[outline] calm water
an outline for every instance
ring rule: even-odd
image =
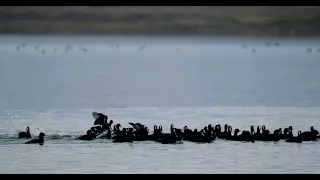
[[[128,127],[128,122],[140,122],[152,127],[156,124],[162,124],[167,132],[171,123],[178,127],[202,128],[208,124],[231,124],[233,129],[248,130],[251,125],[264,125],[272,131],[276,128],[293,125],[295,135],[298,130],[307,131],[312,124],[318,130],[320,126],[320,39],[316,38],[308,39],[268,38],[148,37],[96,37],[0,36],[0,161],[0,173],[320,173],[320,142],[304,142],[300,144],[293,144],[282,142],[266,142],[246,143],[217,140],[210,144],[198,144],[187,142],[176,145],[164,145],[152,142],[127,143],[115,144],[107,140],[99,139],[89,142],[73,140],[78,136],[84,134],[93,124],[92,110],[105,113],[116,122]],[[44,146],[23,144],[27,141],[16,138],[18,132],[24,130],[26,126],[30,126],[32,135],[37,136],[40,130],[46,133]],[[278,42],[280,46],[267,46],[267,42],[273,43]],[[311,53],[306,52],[306,48],[313,48]]]

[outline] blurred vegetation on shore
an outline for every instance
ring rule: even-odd
[[[47,34],[104,35],[201,35],[224,36],[316,36],[320,35],[320,7],[316,6],[192,6],[102,6],[8,6],[2,6],[0,9],[0,34]]]

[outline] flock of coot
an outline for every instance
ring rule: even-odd
[[[298,130],[297,136],[294,137],[292,125],[283,129],[281,128],[274,130],[272,134],[265,126],[250,127],[250,131],[243,130],[240,135],[240,129],[235,129],[232,133],[232,126],[225,124],[223,130],[220,124],[214,125],[209,124],[199,131],[196,129],[192,130],[185,126],[181,129],[175,128],[173,124],[170,127],[170,133],[163,133],[161,125],[154,125],[152,135],[149,131],[149,128],[139,123],[128,123],[132,126],[128,128],[123,127],[119,124],[113,125],[113,120],[108,121],[108,116],[101,113],[93,112],[92,114],[95,119],[94,124],[86,134],[75,139],[80,140],[86,140],[88,141],[100,138],[112,139],[112,142],[119,143],[123,142],[144,141],[153,141],[165,144],[169,144],[182,143],[182,141],[189,141],[199,143],[209,143],[217,139],[223,139],[233,141],[253,142],[258,141],[275,141],[284,140],[287,142],[300,143],[304,141],[314,141],[320,138],[319,133],[312,125],[310,131],[302,132]],[[30,141],[26,142],[26,144],[31,144],[36,143],[42,145],[44,142],[44,137],[45,135],[42,131],[39,135],[39,139],[34,139]],[[25,132],[19,132],[19,138],[31,138],[30,130],[28,126]]]
[[[307,53],[311,53],[313,51],[320,53],[320,48],[311,48],[309,47],[305,49]],[[275,43],[270,42],[266,42],[265,46],[266,45],[268,47],[274,46],[276,47],[280,46],[280,43],[278,42],[273,42]],[[74,48],[72,45],[68,44],[67,44],[64,49],[65,52],[68,52],[74,50]],[[47,53],[46,52],[45,48],[40,51],[40,46],[39,45],[35,45],[34,48],[37,51],[39,51],[43,54]],[[16,50],[18,50],[18,51],[22,48],[26,47],[28,45],[24,42],[21,44],[16,46]],[[88,52],[89,50],[89,49],[85,47],[77,49],[83,52]],[[142,45],[141,47],[140,45],[139,51],[141,51],[145,49],[146,45]],[[247,49],[248,47],[248,45],[247,44],[243,44],[241,45],[243,49]],[[118,48],[120,47],[119,44],[115,44],[117,45],[110,45],[110,47],[114,47]],[[255,48],[251,48],[251,52],[254,53],[256,52],[256,50]],[[57,49],[55,48],[53,48],[53,52],[57,52]],[[178,50],[176,47],[175,52],[179,51]]]

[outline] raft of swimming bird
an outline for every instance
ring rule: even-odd
[[[182,141],[189,141],[199,143],[210,143],[217,139],[221,139],[233,141],[253,142],[258,141],[276,141],[285,140],[285,142],[297,143],[301,143],[304,141],[315,141],[320,138],[319,133],[312,125],[310,131],[302,132],[298,130],[297,136],[293,136],[293,130],[292,126],[283,129],[281,128],[277,129],[272,133],[264,126],[257,126],[256,131],[253,125],[250,127],[250,131],[244,130],[240,133],[240,129],[235,129],[232,134],[232,126],[225,124],[222,131],[220,123],[214,126],[210,124],[199,131],[196,129],[192,130],[185,126],[181,129],[175,128],[173,124],[170,127],[170,133],[162,133],[162,125],[154,125],[153,129],[153,133],[149,133],[149,128],[146,126],[139,123],[128,122],[131,127],[125,128],[118,124],[113,125],[113,120],[108,121],[108,116],[94,111],[92,114],[95,119],[94,126],[89,129],[86,134],[76,138],[76,140],[83,140],[90,141],[99,138],[110,139],[115,143],[139,141],[153,141],[164,144],[171,144],[182,143]],[[38,144],[43,145],[45,135],[42,131],[39,135],[39,139],[34,139],[26,142],[26,144]],[[25,132],[21,132],[18,134],[19,138],[31,138],[30,129],[28,126]]]

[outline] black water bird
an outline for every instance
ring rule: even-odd
[[[301,135],[301,131],[298,131],[298,136],[294,137],[291,137],[286,140],[286,142],[293,142],[298,143],[302,143],[303,140]]]
[[[43,145],[44,141],[44,137],[45,135],[42,131],[39,135],[39,139],[34,139],[27,142],[24,144],[36,144]]]
[[[86,135],[83,135],[77,138],[77,140],[85,140],[89,141],[90,140],[94,140],[94,136],[93,138],[91,130],[88,130]]]
[[[19,132],[18,135],[19,138],[31,138],[30,130],[29,126],[27,127],[26,128],[26,132]]]
[[[108,120],[108,116],[101,113],[96,112],[92,112],[92,116],[94,117],[95,121],[94,120],[94,125],[104,125],[106,124]]]
[[[310,131],[303,132],[301,135],[304,142],[305,141],[312,141],[317,140],[319,133],[317,130],[316,131],[312,125],[310,128]]]

